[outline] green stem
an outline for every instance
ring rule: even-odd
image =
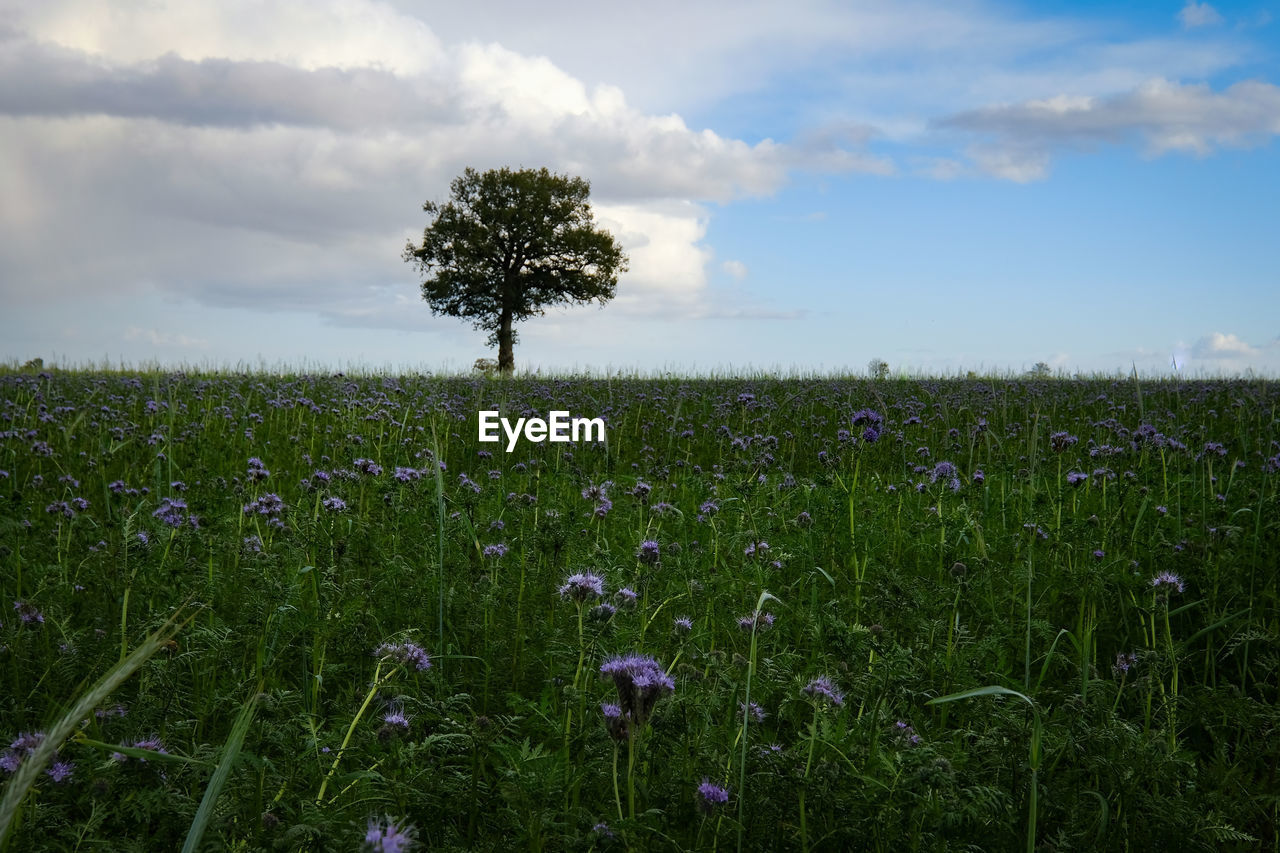
[[[357,725],[383,683],[381,675],[383,661],[378,662],[373,683],[357,713],[351,722],[344,738],[327,774],[323,780],[316,798],[316,804],[321,805],[329,782],[336,771],[341,759],[351,740]]]

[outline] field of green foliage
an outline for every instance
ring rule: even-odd
[[[0,847],[9,851],[254,850],[1263,850],[1280,848],[1280,384],[1237,380],[494,378],[53,372],[0,374]],[[606,442],[479,444],[476,412],[493,408],[513,420],[560,410],[607,421]]]

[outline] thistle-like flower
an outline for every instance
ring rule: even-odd
[[[568,599],[581,603],[593,598],[598,598],[604,595],[604,583],[603,579],[589,571],[570,575],[558,591],[561,598]]]
[[[618,707],[638,728],[643,726],[660,696],[674,692],[674,681],[654,658],[635,654],[611,657],[600,666],[601,675],[612,678],[618,693]]]

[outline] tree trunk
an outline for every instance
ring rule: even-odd
[[[498,369],[501,374],[511,374],[514,370],[513,336],[511,312],[504,310],[500,316],[500,324],[498,333],[499,347]]]

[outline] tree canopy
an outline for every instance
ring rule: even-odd
[[[622,248],[607,231],[596,227],[588,200],[590,184],[583,178],[554,174],[545,168],[512,170],[504,168],[480,172],[469,168],[451,183],[451,199],[443,205],[427,201],[422,209],[432,217],[419,246],[409,241],[402,256],[425,276],[420,289],[433,314],[473,319],[475,328],[490,332],[488,343],[499,347],[498,369],[506,373],[514,369],[515,323],[543,314],[548,306],[608,302],[615,294],[618,274],[626,269],[627,259]]]

